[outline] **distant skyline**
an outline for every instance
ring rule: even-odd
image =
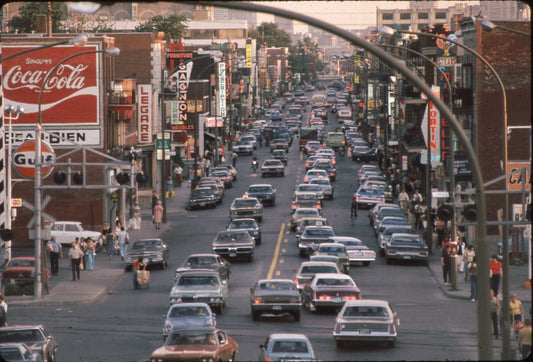
[[[376,25],[376,9],[388,9],[403,8],[408,9],[410,1],[364,1],[353,0],[349,1],[268,1],[256,2],[259,4],[280,8],[301,13],[330,23],[347,30],[356,29],[366,29],[367,27]],[[445,7],[452,6],[457,3],[479,4],[479,1],[434,1],[440,7]],[[295,32],[307,32],[308,25],[299,23],[295,28]]]

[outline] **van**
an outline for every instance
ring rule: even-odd
[[[326,102],[326,96],[322,94],[317,94],[312,96],[311,104],[312,108],[326,107],[327,103]]]
[[[346,143],[345,141],[345,137],[343,132],[328,132],[326,139],[326,146],[330,147],[334,149],[338,148],[339,147],[344,147]]]

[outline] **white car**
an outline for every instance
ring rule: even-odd
[[[288,333],[274,333],[269,335],[265,343],[259,346],[261,350],[258,360],[261,361],[276,361],[299,360],[303,360],[310,361],[315,360],[315,356],[313,348],[308,338],[304,334]]]
[[[334,190],[329,179],[324,179],[314,178],[310,180],[309,184],[312,185],[318,185],[321,187],[324,198],[329,199],[333,199],[333,194]]]
[[[253,144],[253,142],[244,140],[239,140],[233,145],[232,150],[234,152],[238,154],[245,154],[252,155],[254,149]]]
[[[90,238],[94,241],[100,246],[102,245],[103,241],[101,232],[93,231],[86,230],[82,223],[78,221],[57,221],[52,225],[51,232],[51,237],[55,236],[57,241],[64,245],[70,245],[74,241],[76,237],[83,238]]]

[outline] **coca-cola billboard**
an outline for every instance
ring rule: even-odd
[[[43,91],[41,103],[41,121],[44,125],[57,126],[67,126],[71,128],[78,126],[100,126],[100,87],[101,79],[98,58],[101,53],[90,53],[73,57],[59,66],[51,75]],[[12,122],[14,126],[21,126],[38,123],[38,112],[39,96],[46,76],[54,67],[65,59],[79,53],[98,50],[97,46],[74,47],[70,46],[59,46],[50,48],[36,50],[10,59],[2,63],[2,86],[5,104],[14,104],[24,107],[25,113]],[[33,47],[26,46],[3,45],[2,50],[2,58]]]

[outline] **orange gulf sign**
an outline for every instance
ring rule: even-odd
[[[12,162],[19,173],[23,176],[29,178],[35,178],[35,164],[36,142],[33,140],[22,143],[13,155]],[[51,146],[41,141],[42,165],[42,178],[43,178],[49,175],[53,169],[56,157],[54,151]]]
[[[512,172],[516,172],[511,175],[507,177],[506,181],[508,190],[521,190],[523,185],[525,190],[531,190],[531,168],[525,170],[525,175],[521,173],[521,169],[531,165],[530,161],[522,161],[524,162],[516,161],[508,161],[507,165],[506,175]]]

